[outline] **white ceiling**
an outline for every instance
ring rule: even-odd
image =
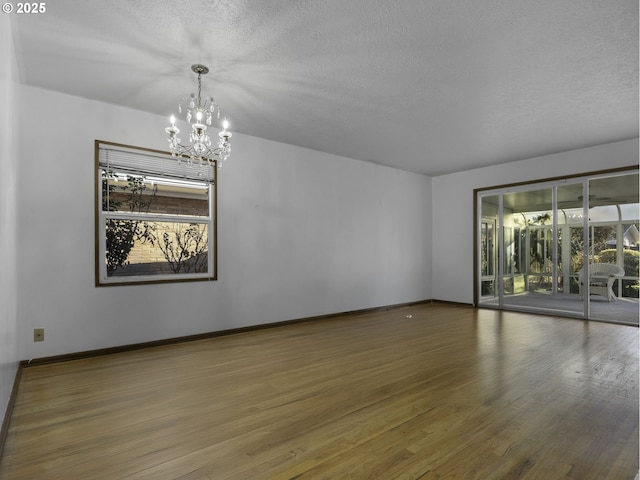
[[[219,0],[56,0],[47,2],[45,14],[10,15],[22,83],[168,116],[177,109],[177,100],[195,90],[196,78],[189,66],[201,62],[212,69],[203,79],[203,95],[213,95],[237,132],[430,175],[434,175],[638,137],[638,0],[411,0]]]

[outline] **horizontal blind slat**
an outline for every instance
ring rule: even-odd
[[[171,155],[132,149],[99,143],[99,155],[98,162],[101,167],[111,170],[119,170],[125,173],[144,175],[155,175],[173,178],[213,183],[214,177],[214,165],[207,163],[201,166],[197,165],[190,166],[178,163],[178,158]]]

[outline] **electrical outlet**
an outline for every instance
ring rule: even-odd
[[[44,341],[44,328],[38,328],[34,329],[34,342],[37,342]]]

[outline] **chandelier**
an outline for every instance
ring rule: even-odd
[[[218,141],[214,146],[206,128],[212,125],[213,121],[220,119],[220,109],[213,97],[201,98],[201,76],[209,72],[208,67],[197,63],[191,67],[192,71],[198,75],[198,87],[197,96],[193,93],[179,103],[178,109],[180,114],[185,114],[185,119],[191,126],[191,131],[189,135],[189,143],[183,144],[178,135],[180,131],[176,126],[176,119],[173,114],[170,118],[171,126],[164,129],[168,135],[168,140],[170,151],[174,157],[178,157],[179,164],[185,162],[191,167],[194,163],[202,165],[215,162],[220,167],[230,154],[230,139],[232,134],[227,131],[228,123],[225,118],[222,124],[224,128],[218,133]]]

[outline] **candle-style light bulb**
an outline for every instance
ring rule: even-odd
[[[200,123],[202,119],[202,113],[201,111],[197,111],[196,116],[198,123]]]
[[[225,119],[223,122],[223,126],[224,130],[228,130],[227,129],[229,125],[229,122]]]
[[[170,118],[170,123],[173,125],[171,126],[175,126],[175,122],[176,120],[174,115],[171,115]]]

